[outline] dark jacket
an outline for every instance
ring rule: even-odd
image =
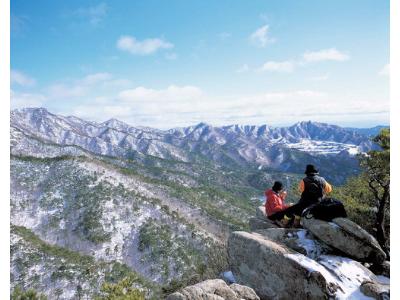
[[[299,187],[300,191],[302,192],[300,202],[315,203],[320,201],[326,194],[331,192],[332,188],[330,184],[322,177],[317,175],[308,175],[300,182]]]

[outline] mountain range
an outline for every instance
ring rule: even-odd
[[[102,123],[90,122],[71,116],[66,117],[53,114],[42,108],[28,108],[11,112],[11,119],[12,137],[21,134],[27,137],[37,139],[46,144],[54,144],[60,146],[63,152],[83,150],[96,154],[135,160],[150,156],[163,159],[185,162],[198,162],[204,160],[211,160],[215,163],[226,166],[237,166],[249,168],[270,169],[286,172],[301,173],[304,166],[304,160],[323,167],[327,177],[335,183],[343,183],[346,177],[353,174],[357,168],[354,157],[356,153],[370,150],[375,147],[368,134],[363,134],[360,130],[342,128],[338,126],[312,122],[300,122],[288,127],[277,128],[265,125],[259,126],[251,126],[235,125],[216,127],[203,123],[183,128],[176,128],[168,130],[161,130],[145,127],[134,127],[115,119],[111,119]],[[329,167],[334,164],[342,165],[344,161],[349,166],[335,171],[331,175]],[[33,145],[23,145],[20,141],[19,146],[25,148]]]
[[[203,123],[188,127],[163,130],[145,127],[134,127],[115,119],[101,123],[88,121],[72,116],[64,116],[53,114],[42,108],[28,108],[11,111],[11,287],[35,288],[52,298],[67,299],[96,295],[104,282],[114,283],[128,275],[135,277],[137,286],[145,291],[148,298],[159,299],[162,291],[186,278],[212,278],[227,269],[224,246],[227,236],[231,230],[247,229],[248,219],[252,216],[264,189],[271,185],[274,180],[284,178],[288,189],[297,184],[307,163],[316,163],[325,178],[335,184],[341,184],[350,176],[358,174],[359,168],[355,154],[378,148],[363,131],[315,122],[299,122],[290,127],[252,126],[233,125],[218,127]]]

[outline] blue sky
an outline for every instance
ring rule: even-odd
[[[301,120],[312,120],[348,126],[365,127],[389,123],[389,1],[362,0],[338,1],[146,1],[33,1],[11,0],[11,108],[42,106],[56,113],[79,116],[90,120],[103,121],[113,117],[132,124],[164,128],[189,125],[204,121],[213,125],[234,124],[250,124],[289,125]]]

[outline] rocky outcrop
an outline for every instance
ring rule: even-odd
[[[233,232],[228,241],[228,252],[229,262],[233,273],[238,283],[246,285],[254,289],[261,299],[323,299],[333,297],[339,299],[348,299],[357,295],[362,295],[359,289],[362,282],[367,281],[377,282],[378,278],[369,270],[360,263],[349,258],[335,255],[335,250],[327,246],[304,229],[290,229],[278,228],[260,230],[251,233],[245,232]]]
[[[265,213],[265,207],[263,206],[259,206],[258,208],[257,206],[256,213],[256,218],[263,220],[268,220],[268,219]]]
[[[383,276],[377,276],[371,271],[375,268],[387,273],[390,271],[390,263],[384,261],[385,255],[374,238],[359,226],[350,220],[342,218],[335,219],[331,222],[313,219],[308,219],[301,221],[305,229],[279,228],[267,219],[264,213],[264,206],[259,206],[256,211],[256,216],[250,219],[250,225],[253,232],[236,231],[230,234],[227,245],[229,265],[234,276],[234,281],[244,285],[232,284],[228,286],[223,280],[210,280],[187,287],[169,296],[166,300],[202,299],[229,300],[250,299],[272,299],[364,299],[371,297],[378,299],[390,299],[389,279]]]
[[[367,232],[355,223],[346,218],[336,218],[329,222],[311,218],[311,219],[302,218],[302,226],[307,229],[319,239],[328,245],[359,261],[365,262],[382,263],[385,259],[387,257],[375,239]]]
[[[377,275],[381,275],[390,278],[390,261],[384,261],[384,262],[379,264],[375,264],[371,265],[369,269],[375,274]]]
[[[188,286],[179,291],[172,294],[167,297],[166,300],[204,300],[202,299],[211,300],[261,300],[254,291],[254,290],[246,286],[240,285],[235,283],[228,286],[223,280],[219,279],[213,279],[204,281],[191,286]]]
[[[317,258],[323,254],[329,254],[334,251],[328,246],[314,237],[311,233],[304,229],[277,228],[273,230],[257,230],[256,232],[268,239],[284,245],[293,250],[311,258]]]
[[[251,217],[249,220],[249,226],[252,232],[260,229],[277,228],[278,228],[277,224],[276,224],[272,221],[268,219],[265,213],[265,208],[264,206],[260,206],[256,208],[256,213],[255,217]]]
[[[384,284],[372,281],[367,281],[363,282],[360,288],[361,292],[365,295],[372,298],[382,300],[386,300],[390,299],[390,291],[389,286],[388,284]]]
[[[231,267],[236,279],[241,283],[246,284],[253,288],[262,299],[322,299],[335,294],[337,287],[333,284],[329,284],[319,271],[311,271],[304,265],[296,261],[296,255],[300,255],[311,264],[311,260],[304,256],[282,245],[264,237],[260,233],[237,232],[233,232],[228,241],[228,254]]]

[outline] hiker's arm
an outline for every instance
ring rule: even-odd
[[[299,183],[299,186],[298,187],[300,192],[302,193],[304,190],[304,182],[302,179]]]
[[[332,192],[332,186],[327,182],[325,182],[324,192],[327,194]]]

